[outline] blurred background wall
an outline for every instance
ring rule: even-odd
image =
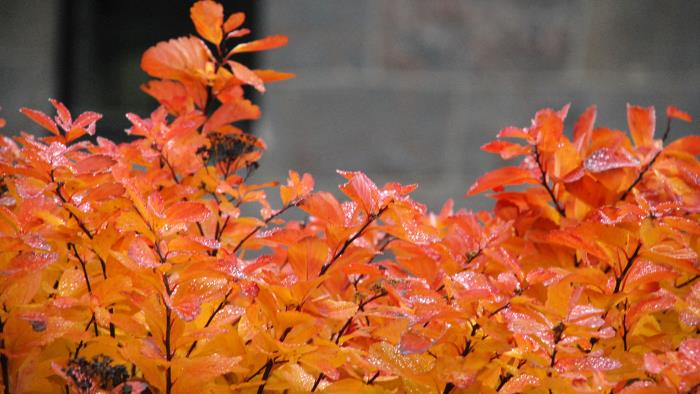
[[[258,180],[283,179],[288,168],[311,172],[321,189],[334,190],[342,179],[334,173],[336,168],[364,170],[379,183],[391,180],[421,184],[414,196],[436,210],[446,198],[455,198],[457,205],[485,209],[490,203],[484,198],[462,199],[465,190],[480,174],[500,164],[497,158],[478,149],[506,125],[527,126],[536,109],[572,103],[568,125],[589,105],[598,104],[598,124],[626,129],[625,104],[656,105],[660,120],[666,105],[674,104],[700,117],[700,2],[683,0],[554,1],[486,0],[223,0],[228,12],[243,8],[252,14],[248,25],[260,36],[280,33],[290,36],[289,46],[249,60],[259,67],[295,72],[298,78],[274,85],[257,101],[263,106],[263,118],[250,130],[266,139],[269,148],[257,176]],[[105,133],[119,133],[126,125],[123,112],[148,113],[154,102],[138,91],[138,84],[148,79],[138,68],[140,54],[156,41],[193,32],[187,18],[190,0],[177,6],[169,0],[107,2],[84,0],[0,0],[0,101],[9,124],[7,131],[35,128],[14,114],[19,105],[49,110],[46,96],[64,99],[76,110],[92,109],[106,114],[98,129]],[[674,136],[699,130],[697,126],[676,125]]]

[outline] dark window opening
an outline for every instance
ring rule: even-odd
[[[189,16],[189,10],[194,1],[178,2],[170,0],[127,0],[115,1],[63,0],[60,25],[58,89],[57,98],[65,103],[75,113],[90,110],[102,113],[104,117],[98,124],[98,135],[119,141],[128,139],[124,131],[130,124],[123,114],[133,112],[145,117],[157,107],[157,102],[139,89],[140,85],[148,81],[150,77],[140,69],[141,56],[145,50],[159,42],[173,38],[197,34]],[[245,26],[253,32],[246,40],[258,38],[256,30],[256,8],[253,0],[241,0],[234,2],[223,2],[226,17],[233,12],[246,12]],[[251,68],[255,68],[255,53],[237,57]],[[249,124],[238,125],[248,130]]]

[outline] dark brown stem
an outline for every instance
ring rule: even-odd
[[[223,308],[227,303],[230,295],[233,289],[229,289],[224,298],[211,314],[204,326],[205,329],[210,325],[215,317]],[[199,341],[195,340],[190,347],[186,353],[186,357],[189,357],[196,347]]]
[[[496,386],[496,391],[499,392],[502,388],[513,376],[510,372],[508,372],[504,375],[500,375],[499,378],[499,382],[497,388]]]
[[[628,260],[619,277],[616,277],[616,281],[614,290],[614,294],[619,293],[622,288],[622,284],[633,264],[638,255],[642,245],[641,241],[640,241],[631,256],[629,256]]]
[[[380,242],[380,245],[378,249],[378,253],[374,254],[373,256],[369,258],[366,264],[371,264],[378,256],[382,254],[389,244],[394,238],[394,237],[386,233]],[[361,274],[356,277],[352,283],[353,287],[357,290],[357,286],[364,277],[365,276]]]
[[[2,371],[2,376],[4,388],[4,394],[10,394],[9,367],[9,360],[6,354],[4,353],[5,345],[4,335],[0,340],[0,350],[3,350],[0,353],[0,364]],[[4,331],[4,327],[7,321],[7,320],[4,321],[0,318],[0,335],[2,335]]]
[[[543,166],[540,160],[540,156],[539,151],[536,145],[534,147],[534,154],[535,160],[541,173],[541,185],[545,188],[549,195],[551,200],[554,204],[555,208],[561,217],[566,217],[565,209],[560,206],[559,202],[554,194],[553,190],[547,181],[547,176],[546,171]]]
[[[166,359],[169,363],[166,372],[166,394],[171,394],[172,390],[173,383],[172,378],[172,369],[170,363],[173,357],[173,353],[171,349],[171,332],[173,320],[172,319],[172,312],[170,308],[163,299],[165,308],[166,316],[166,322],[164,343],[166,355]],[[170,296],[171,292],[168,282],[168,277],[164,273],[163,277],[163,281],[165,286],[166,293]]]
[[[494,316],[503,310],[509,307],[510,306],[510,302],[507,302],[507,303],[498,308],[489,314],[489,318],[493,317]]]
[[[466,357],[471,351],[473,348],[471,339],[467,339],[464,348],[460,354],[462,358]],[[447,382],[443,390],[443,394],[447,394],[449,393],[454,389],[455,385],[451,382]],[[475,335],[476,331],[476,326],[472,326],[471,336],[473,337]]]
[[[70,210],[69,210],[62,205],[65,210],[69,213],[69,217],[73,217],[79,227],[87,237],[91,240],[93,240],[94,236],[83,222]],[[63,184],[60,182],[56,182],[53,169],[50,173],[50,178],[53,183],[56,183],[56,193],[59,198],[62,202],[62,204],[66,204],[68,202],[61,192],[61,188]],[[93,251],[97,257],[100,263],[101,267],[102,274],[104,279],[107,279],[106,267],[106,263],[102,257],[93,249]],[[115,328],[114,324],[110,322],[109,328],[111,337],[115,338]],[[110,307],[109,311],[110,313],[113,311]],[[89,281],[88,284],[89,287]]]
[[[264,392],[264,388],[273,368],[274,364],[274,360],[269,358],[265,366],[262,378],[262,383],[258,386],[257,394],[261,394]],[[291,332],[292,328],[291,327],[287,327],[280,337],[279,341],[283,343],[287,336]]]
[[[367,383],[368,385],[372,385],[375,380],[379,377],[380,373],[380,371],[378,371],[369,379],[368,379]]]
[[[318,377],[315,381],[313,386],[312,387],[311,392],[315,392],[315,391],[322,380],[324,379],[325,375],[323,372],[321,372]]]
[[[356,239],[363,235],[364,231],[377,219],[388,209],[389,205],[385,205],[375,214],[368,215],[367,219],[360,229],[352,236],[346,240],[339,250],[335,253],[329,262],[323,265],[320,271],[318,276],[325,274],[332,265],[346,250]]]
[[[550,356],[550,368],[554,367],[556,363],[557,347],[558,344],[561,340],[563,336],[563,333],[565,329],[565,325],[561,322],[553,328],[554,340],[553,348],[552,352]]]
[[[71,242],[68,243],[68,248],[72,250],[74,255],[80,263],[86,284],[89,295],[92,295],[92,289],[88,273],[87,274],[86,263],[79,254],[75,245]],[[94,330],[95,336],[99,336],[98,326],[96,320],[94,311],[91,319],[94,325]]]
[[[618,201],[623,201],[627,196],[636,186],[642,179],[643,177],[653,165],[664,149],[662,149],[654,155],[650,162],[640,172],[636,178],[633,182],[620,197]],[[667,123],[665,131],[662,138],[662,143],[665,143],[666,139],[667,139],[670,132],[671,122],[671,117],[667,118]]]
[[[625,299],[624,307],[625,309],[622,320],[622,333],[623,347],[624,351],[628,351],[628,345],[627,338],[628,332],[626,322],[627,317],[628,305],[627,299]]]
[[[364,307],[371,302],[388,295],[388,292],[382,290],[381,292],[361,302],[358,306],[358,311],[364,311]],[[345,333],[350,326],[355,316],[355,314],[348,319],[342,328],[338,331],[337,335],[332,336],[331,338],[335,337],[335,345],[339,344],[339,340]]]
[[[250,237],[254,236],[260,230],[265,227],[275,218],[279,216],[292,207],[298,205],[301,199],[297,199],[282,208],[278,211],[274,213],[264,220],[263,224],[256,227],[242,238],[234,248],[232,253],[236,253]]]
[[[688,285],[692,283],[699,278],[700,278],[700,275],[697,275],[696,273],[696,275],[678,284],[675,284],[673,285],[677,288],[681,288]]]

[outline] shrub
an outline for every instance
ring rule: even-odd
[[[224,19],[222,6],[209,0],[195,3],[190,12],[199,37],[185,37],[160,43],[144,53],[141,67],[155,79],[142,87],[161,104],[147,119],[130,113],[132,142],[117,144],[93,135],[100,115],[89,111],[74,119],[62,103],[51,99],[57,113],[54,118],[30,109],[20,110],[51,134],[41,137],[24,134],[0,143],[1,205],[0,359],[4,392],[155,393],[299,391],[354,392],[589,392],[644,393],[697,391],[700,380],[700,289],[698,257],[700,250],[700,136],[689,136],[665,145],[673,118],[690,122],[690,115],[669,106],[665,133],[656,141],[654,108],[627,107],[631,141],[623,131],[594,127],[596,107],[586,110],[574,127],[572,140],[563,133],[568,109],[538,111],[530,128],[507,127],[498,137],[520,139],[522,144],[499,139],[483,147],[505,159],[524,157],[520,165],[501,168],[480,178],[466,194],[496,191],[494,212],[453,211],[451,200],[435,215],[408,196],[415,187],[390,183],[380,188],[361,172],[338,171],[347,180],[339,189],[348,198],[341,203],[331,192],[314,192],[312,176],[291,171],[285,185],[250,183],[250,178],[266,145],[233,124],[261,116],[258,107],[245,98],[245,85],[263,92],[267,83],[292,77],[275,71],[252,70],[235,61],[237,53],[270,49],[287,43],[283,35],[232,45],[249,33],[239,12]],[[305,221],[284,221],[281,216],[289,209],[299,209],[309,215]],[[283,206],[273,209],[266,195],[278,192]],[[260,208],[257,216],[245,216],[245,205]],[[525,185],[508,192],[503,187]]]

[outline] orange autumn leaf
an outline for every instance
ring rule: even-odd
[[[630,133],[634,142],[636,147],[643,147],[650,146],[653,141],[656,119],[654,107],[641,107],[628,104],[627,107],[627,120]]]
[[[669,118],[673,118],[681,120],[689,123],[693,120],[691,115],[686,112],[681,110],[674,106],[668,106],[666,110],[666,116]]]
[[[190,15],[193,22],[198,33],[201,37],[215,45],[219,45],[222,40],[223,34],[222,30],[223,18],[223,6],[220,4],[210,0],[204,0],[198,1],[190,8]]]
[[[26,108],[21,108],[20,112],[45,129],[51,132],[56,135],[60,134],[55,122],[45,114],[43,112]]]
[[[257,74],[240,63],[233,61],[228,61],[231,68],[235,77],[244,83],[253,86],[257,90],[264,94],[265,88],[262,80]]]
[[[83,159],[74,165],[74,169],[77,175],[93,174],[101,172],[108,171],[116,162],[115,160],[107,156],[101,155],[94,155]]]
[[[199,202],[178,202],[167,208],[166,208],[164,213],[170,223],[185,223],[200,222],[206,219],[210,214],[210,212],[205,205]]]
[[[322,241],[312,238],[307,238],[297,243],[296,243],[289,248],[288,253],[289,264],[300,281],[308,281],[316,277],[319,273],[323,264],[327,261],[329,253],[328,246]]]
[[[237,12],[230,15],[226,20],[223,25],[223,29],[226,34],[238,28],[242,25],[245,20],[245,14],[241,12]]]
[[[265,37],[265,38],[236,45],[231,51],[232,54],[242,53],[249,52],[254,52],[277,48],[286,45],[288,42],[288,37],[281,35],[274,35],[276,36]]]
[[[157,392],[167,394],[201,392],[511,392],[691,392],[700,381],[700,264],[700,168],[698,135],[672,141],[675,129],[654,141],[653,108],[630,107],[630,137],[622,131],[595,126],[596,107],[587,108],[570,130],[564,121],[571,106],[540,110],[526,127],[506,127],[483,149],[518,162],[484,175],[468,190],[468,195],[494,190],[495,208],[475,213],[448,200],[437,213],[411,196],[417,185],[388,182],[381,186],[361,171],[339,171],[340,194],[314,190],[312,175],[290,171],[285,183],[254,178],[267,144],[239,121],[260,118],[260,109],[250,99],[246,84],[262,90],[265,82],[285,79],[291,75],[232,62],[236,53],[273,48],[287,40],[273,37],[209,53],[208,45],[232,47],[249,33],[241,12],[224,19],[221,5],[209,0],[192,5],[191,15],[200,38],[186,37],[154,45],[143,57],[144,68],[155,78],[142,87],[159,105],[151,114],[129,114],[129,142],[109,141],[95,127],[101,115],[88,111],[74,119],[65,104],[51,99],[52,114],[22,110],[51,134],[0,138],[0,296],[2,386],[8,392]],[[671,106],[666,111],[669,128],[691,116]]]
[[[273,71],[275,70],[252,70],[263,82],[276,82],[294,78],[296,75],[292,73]]]
[[[587,108],[577,121],[574,127],[573,134],[574,144],[578,152],[583,152],[590,144],[591,139],[596,118],[597,107],[594,105]]]
[[[481,177],[467,190],[465,196],[470,196],[481,193],[488,190],[499,190],[506,186],[522,184],[535,184],[539,182],[533,175],[531,171],[517,167],[503,167],[503,168],[492,171]]]
[[[203,42],[198,38],[189,36],[170,40],[166,42],[162,42],[148,49],[143,55],[141,61],[141,67],[145,72],[154,77],[170,79],[179,81],[188,80],[197,80],[201,79],[207,63],[213,60],[212,54]]]

